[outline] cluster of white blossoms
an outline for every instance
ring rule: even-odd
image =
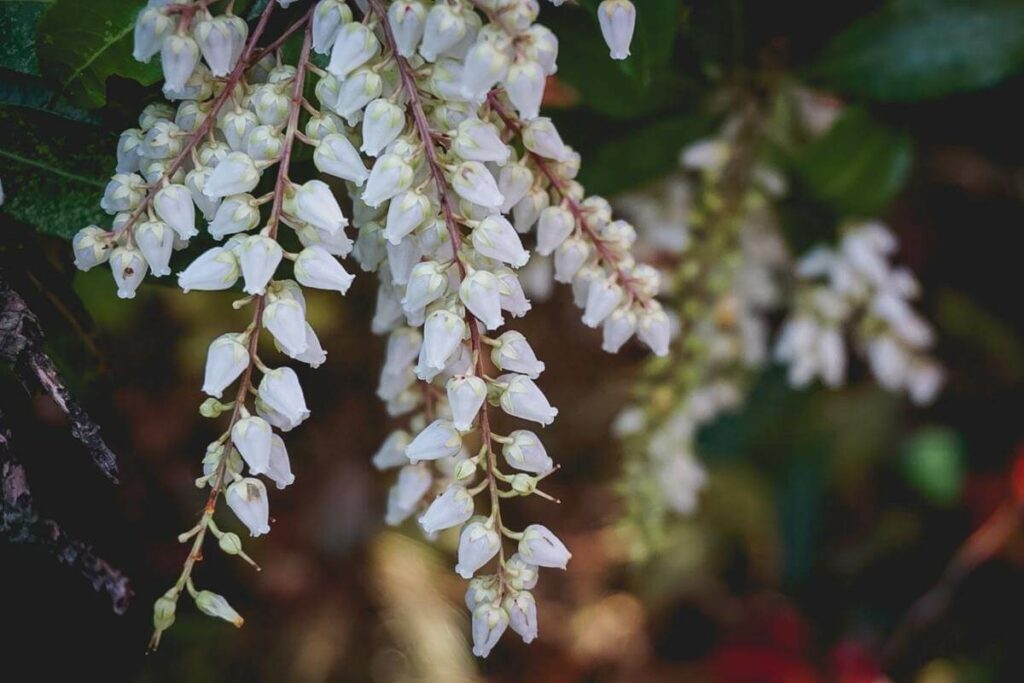
[[[932,402],[943,385],[943,370],[928,352],[934,341],[934,334],[929,324],[914,311],[911,302],[919,295],[920,287],[912,273],[904,267],[893,267],[888,261],[897,248],[896,237],[884,226],[876,221],[847,226],[837,248],[819,247],[806,254],[796,265],[797,284],[793,310],[784,324],[775,348],[775,355],[778,360],[789,364],[789,380],[794,386],[803,387],[819,377],[829,387],[841,386],[845,381],[848,355],[846,336],[850,336],[853,348],[863,355],[878,383],[890,391],[905,391],[913,402],[920,405]]]
[[[212,517],[219,494],[254,537],[271,530],[265,477],[282,489],[294,480],[282,436],[310,416],[296,371],[264,364],[258,344],[264,329],[284,356],[317,368],[327,357],[305,315],[304,287],[347,292],[353,278],[338,261],[351,252],[363,271],[376,272],[380,283],[372,331],[388,338],[378,392],[391,415],[404,417],[407,426],[390,435],[372,460],[379,469],[399,469],[385,515],[391,525],[415,515],[427,536],[459,528],[457,574],[471,581],[465,598],[472,615],[473,652],[485,657],[509,626],[529,643],[539,631],[533,590],[541,567],[565,568],[571,553],[549,529],[536,523],[514,531],[501,522],[500,499],[533,494],[555,467],[536,432],[519,426],[503,435],[494,430],[498,409],[508,418],[545,427],[558,415],[537,383],[545,367],[521,333],[500,328],[531,310],[517,273],[531,258],[522,235],[537,253],[554,256],[554,279],[572,285],[585,325],[604,329],[604,348],[615,352],[634,335],[661,356],[669,350],[670,323],[657,300],[659,274],[630,255],[636,233],[601,197],[587,197],[575,178],[581,160],[540,112],[546,78],[556,71],[557,38],[536,20],[537,0],[357,1],[360,20],[342,0],[322,0],[266,47],[257,46],[276,3],[268,3],[254,29],[229,11],[214,17],[208,0],[150,0],[135,24],[135,57],[145,61],[159,54],[165,77],[164,95],[178,105],[150,104],[117,144],[117,168],[100,205],[114,216],[111,230],[89,225],[74,238],[75,263],[84,270],[109,262],[121,298],[131,298],[146,275],[168,276],[172,256],[205,228],[214,244],[176,275],[183,291],[243,289],[234,307],[254,311],[248,328],[216,338],[209,348],[201,413],[209,418],[230,414],[227,430],[208,447],[198,486],[210,488],[208,503],[197,525],[180,537],[193,545],[179,580],[156,604],[154,645],[173,622],[177,599],[186,589],[203,612],[242,624],[224,597],[194,587],[191,573],[209,531],[225,552],[246,558],[238,535],[220,530]],[[604,0],[598,18],[614,59],[628,57],[636,10],[627,0]],[[314,167],[328,180],[345,185],[353,204],[354,243],[345,233],[348,221],[325,180],[291,181],[288,164],[295,144],[312,146]],[[301,30],[305,32],[297,63],[284,64],[280,45]],[[303,249],[291,254],[277,241],[281,225],[293,230]],[[306,80],[315,81],[315,103],[305,100]],[[237,384],[234,396],[222,402],[224,391]],[[272,182],[262,183],[266,171],[276,167]]]

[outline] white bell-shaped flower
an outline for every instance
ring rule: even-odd
[[[392,245],[399,245],[403,239],[423,223],[430,210],[430,201],[423,193],[413,190],[409,190],[402,193],[393,198],[389,205],[384,236]]]
[[[282,367],[269,370],[265,373],[258,388],[258,396],[265,406],[279,415],[285,422],[293,427],[298,425],[308,417],[310,413],[306,405],[303,392],[296,373],[290,368]]]
[[[244,151],[256,162],[265,161],[274,161],[280,158],[284,145],[284,140],[281,131],[274,126],[263,124],[253,129],[246,140]]]
[[[501,213],[506,214],[528,193],[533,183],[533,174],[531,170],[521,163],[505,164],[500,171],[497,184],[500,192],[505,197],[500,209]]]
[[[498,597],[499,584],[496,575],[484,575],[475,577],[469,581],[465,597],[465,604],[472,614],[481,605],[494,603]]]
[[[497,382],[506,385],[500,396],[500,406],[507,414],[527,420],[533,421],[545,426],[551,424],[558,413],[557,409],[551,406],[547,398],[531,378],[524,375],[515,374],[513,375],[502,375]]]
[[[571,158],[572,151],[562,140],[559,133],[550,119],[545,117],[539,117],[529,122],[522,131],[523,145],[530,151],[544,158],[560,162],[567,161]]]
[[[343,294],[349,289],[354,277],[342,267],[338,260],[321,247],[311,246],[302,250],[295,261],[294,268],[296,280],[302,285],[319,289],[335,290]]]
[[[485,162],[493,162],[501,166],[506,165],[511,153],[510,148],[502,141],[497,128],[492,124],[476,118],[469,118],[459,124],[455,137],[452,142],[452,149],[462,158],[467,160]]]
[[[244,336],[235,334],[224,334],[215,339],[210,345],[207,355],[202,391],[208,395],[221,399],[224,389],[235,381],[248,366],[250,359],[248,351],[244,343]]]
[[[645,344],[658,356],[664,356],[668,354],[671,331],[670,321],[667,315],[658,303],[652,301],[647,308],[643,309],[638,317],[637,332],[638,338]]]
[[[157,192],[153,200],[154,209],[158,217],[170,226],[178,235],[182,239],[189,239],[199,233],[195,227],[195,208],[189,189],[183,185],[173,184],[164,187]]]
[[[261,235],[246,236],[237,252],[237,256],[244,281],[243,291],[253,295],[263,294],[267,285],[277,268],[283,256],[283,252],[277,241],[269,237]]]
[[[173,91],[179,91],[183,89],[198,64],[200,53],[199,47],[193,38],[187,35],[173,33],[165,38],[161,45],[161,64],[166,86]]]
[[[124,299],[131,299],[135,297],[135,292],[145,277],[148,267],[147,263],[139,250],[127,247],[117,247],[110,255],[109,261],[114,280],[118,288],[117,293],[118,297]]]
[[[75,236],[72,241],[75,258],[74,264],[79,270],[86,271],[97,265],[104,263],[109,259],[114,246],[110,233],[94,225],[91,225],[80,230]]]
[[[540,64],[546,75],[553,75],[557,70],[558,38],[551,30],[540,24],[534,24],[525,31],[526,39],[526,54]]]
[[[261,124],[277,127],[286,124],[290,108],[290,100],[279,85],[267,83],[255,87],[249,99],[250,106]]]
[[[635,28],[636,16],[636,10],[631,0],[603,0],[598,7],[597,11],[600,28],[605,41],[609,48],[611,58],[617,60],[626,59],[630,54],[630,46]]]
[[[596,328],[615,310],[621,302],[624,295],[622,287],[608,278],[598,278],[589,285],[585,310],[582,319],[583,323],[589,327]]]
[[[272,434],[271,439],[271,449],[266,474],[276,485],[278,489],[283,489],[295,482],[295,477],[292,472],[289,455],[283,439],[278,434]]]
[[[134,28],[134,35],[133,58],[138,61],[148,63],[153,56],[160,50],[164,40],[174,31],[174,20],[169,16],[156,7],[148,7],[138,15]]]
[[[380,98],[372,101],[366,106],[362,121],[362,138],[361,151],[371,156],[377,156],[400,135],[406,123],[405,113],[398,105],[385,98]]]
[[[432,484],[433,478],[429,470],[425,466],[405,465],[399,472],[396,482],[389,491],[385,523],[391,526],[396,526],[412,515]]]
[[[323,140],[326,136],[339,133],[341,129],[338,118],[329,113],[311,113],[304,128],[306,136],[317,142]]]
[[[424,261],[415,265],[410,275],[405,294],[402,300],[403,309],[409,314],[421,310],[429,304],[443,296],[446,292],[448,279],[446,268],[434,261]]]
[[[407,58],[414,55],[424,33],[427,16],[427,10],[422,3],[417,0],[398,0],[391,5],[388,10],[388,19],[396,44],[399,55]]]
[[[494,330],[501,326],[504,321],[501,310],[500,294],[499,290],[500,284],[497,278],[493,273],[483,270],[476,270],[467,276],[460,285],[459,292],[459,298],[471,313],[484,324],[488,330]]]
[[[474,508],[473,498],[466,488],[460,485],[451,485],[433,501],[418,521],[426,534],[432,534],[464,523],[472,516]]]
[[[523,334],[517,331],[511,330],[505,332],[497,338],[491,352],[491,359],[500,370],[524,374],[535,380],[545,370],[545,364],[538,360],[532,348]]]
[[[503,607],[497,607],[492,604],[482,604],[474,610],[472,618],[473,654],[479,657],[486,658],[504,633],[509,624],[509,616]]]
[[[452,175],[452,187],[460,197],[468,201],[486,208],[496,209],[504,203],[504,197],[499,190],[495,179],[482,163],[474,161],[465,161],[460,163]]]
[[[454,427],[461,432],[471,431],[473,423],[487,396],[487,386],[485,381],[479,377],[472,375],[456,375],[449,379],[445,385]]]
[[[445,366],[448,359],[466,336],[467,330],[465,321],[453,312],[446,309],[440,309],[427,316],[424,324],[423,341],[421,356],[426,367],[442,370]]]
[[[265,485],[258,479],[247,477],[228,486],[225,495],[226,502],[238,518],[249,530],[254,538],[270,532],[268,499]]]
[[[539,474],[545,474],[551,471],[554,465],[542,443],[535,433],[527,430],[515,430],[508,435],[509,441],[502,446],[502,453],[507,463],[512,467],[519,470]]]
[[[372,458],[373,466],[379,470],[384,470],[405,465],[409,462],[404,452],[411,438],[405,430],[396,430],[387,437]]]
[[[336,199],[327,184],[319,180],[311,180],[298,187],[294,197],[295,214],[297,218],[310,224],[315,227],[331,233],[341,230],[348,224]]]
[[[293,358],[305,352],[308,347],[306,332],[306,322],[302,306],[294,300],[279,298],[266,306],[262,320],[263,325],[270,331],[275,340],[286,354]]]
[[[571,237],[563,242],[555,251],[554,259],[555,271],[554,280],[567,284],[572,282],[577,273],[590,256],[590,248],[586,241],[580,237]]]
[[[233,110],[229,108],[219,116],[217,124],[224,136],[228,145],[232,150],[241,151],[245,149],[250,134],[260,123],[255,113],[245,109]]]
[[[213,76],[218,77],[226,76],[233,69],[236,56],[239,52],[235,47],[235,43],[240,37],[233,29],[226,17],[219,16],[203,20],[196,24],[194,30],[194,36]]]
[[[136,244],[149,266],[150,270],[154,276],[159,277],[170,274],[169,262],[173,251],[175,233],[166,223],[160,220],[142,222],[135,230],[134,237]]]
[[[193,101],[183,101],[180,104],[176,113],[174,122],[182,132],[194,132],[204,121],[210,109],[204,104]],[[223,144],[219,142],[215,144]]]
[[[372,69],[364,67],[356,70],[343,80],[332,110],[336,113],[346,119],[349,125],[355,125],[363,114],[363,109],[372,101],[381,95],[383,87],[383,82],[380,76]]]
[[[197,167],[187,173],[184,183],[192,197],[193,202],[203,215],[204,219],[209,220],[213,219],[220,204],[220,198],[212,199],[206,196],[203,190],[213,171],[213,168]]]
[[[517,633],[523,640],[527,645],[537,638],[538,632],[537,607],[535,599],[529,591],[519,591],[515,593],[507,595],[503,602],[503,606],[509,615],[509,624],[513,631]]]
[[[539,187],[533,187],[513,208],[513,225],[519,233],[527,233],[538,220],[542,211],[550,205],[551,201],[547,190]]]
[[[503,268],[496,271],[499,282],[500,301],[502,309],[509,312],[514,317],[523,317],[532,307],[526,295],[517,273],[508,269]]]
[[[521,119],[528,121],[538,117],[545,88],[546,76],[543,67],[535,60],[518,55],[510,67],[504,83],[509,99],[518,112]]]
[[[551,255],[574,231],[576,224],[573,214],[566,208],[562,206],[552,206],[541,210],[537,225],[537,253],[546,256]]]
[[[192,290],[211,291],[227,289],[233,286],[240,274],[238,261],[234,253],[226,248],[216,247],[205,252],[198,257],[178,275],[178,285],[186,293]]]
[[[407,190],[411,186],[414,174],[411,166],[403,157],[392,153],[386,153],[378,158],[371,170],[364,190],[361,196],[362,201],[371,207],[375,208],[398,194]]]
[[[307,321],[304,325],[305,341],[304,351],[296,353],[291,352],[286,348],[275,338],[275,345],[287,355],[292,358],[308,365],[314,369],[320,367],[326,360],[327,353],[323,348],[314,330]]]
[[[517,232],[508,220],[499,214],[492,214],[479,223],[472,231],[471,238],[474,247],[480,254],[507,263],[513,267],[518,268],[526,264],[530,258],[529,253],[524,248]]]
[[[216,240],[220,240],[227,236],[253,229],[258,224],[260,217],[257,201],[249,194],[235,194],[227,197],[222,201],[217,209],[213,219],[209,224],[208,229],[211,236]]]
[[[314,163],[319,171],[347,180],[361,186],[366,180],[369,174],[358,152],[346,136],[335,132],[324,137],[316,148],[314,154]]]
[[[250,416],[238,420],[234,425],[231,432],[231,441],[239,452],[249,468],[250,472],[255,475],[265,473],[268,469],[271,447],[271,439],[272,431],[269,423],[260,417]]]
[[[448,51],[462,40],[467,35],[467,22],[460,8],[451,6],[445,3],[438,3],[433,5],[427,14],[425,22],[423,35],[419,49],[420,54],[427,62],[434,62],[438,56]]]
[[[460,92],[463,97],[474,102],[481,102],[494,85],[506,78],[511,64],[507,40],[492,40],[478,39],[469,50],[465,58],[460,80]]]
[[[617,353],[621,348],[636,332],[638,321],[637,315],[630,308],[618,308],[605,319],[602,330],[603,334],[602,349],[609,353]]]
[[[328,54],[333,46],[337,36],[342,26],[352,21],[352,12],[348,5],[340,0],[320,0],[314,11],[312,19],[312,49],[316,52],[322,54]]]
[[[140,158],[138,150],[143,138],[141,130],[134,128],[130,128],[121,133],[118,140],[116,155],[117,160],[116,173],[130,174],[139,170]]]
[[[182,132],[176,124],[170,121],[157,121],[145,134],[137,150],[140,157],[144,159],[169,159],[175,156],[181,151],[182,143]]]
[[[213,169],[202,190],[208,198],[215,199],[237,194],[247,193],[254,189],[259,181],[260,173],[251,157],[241,152],[232,152]]]
[[[353,241],[341,230],[330,233],[309,225],[305,225],[295,230],[300,242],[304,247],[313,246],[320,246],[332,255],[339,257],[346,257],[353,249]]]
[[[501,545],[501,538],[491,522],[481,516],[465,525],[461,531],[458,549],[458,562],[455,567],[455,572],[465,579],[471,579],[476,571],[488,563],[497,553]]]
[[[517,551],[505,562],[506,578],[509,586],[515,590],[532,590],[537,584],[539,577],[539,568],[535,565],[528,563]]]
[[[437,419],[426,427],[410,442],[405,451],[406,455],[412,463],[428,460],[434,460],[457,455],[462,447],[461,436],[450,421]]]
[[[102,209],[111,215],[121,212],[127,212],[135,210],[144,197],[146,183],[142,177],[134,173],[128,174],[119,173],[114,175],[105,187],[104,194],[100,204]]]
[[[519,553],[526,562],[541,567],[565,569],[572,555],[562,542],[547,527],[533,523],[523,531],[523,536],[518,545]]]
[[[380,43],[367,26],[359,22],[352,22],[344,25],[339,30],[335,40],[327,70],[336,77],[343,78],[379,53]]]

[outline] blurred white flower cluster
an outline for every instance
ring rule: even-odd
[[[229,9],[215,17],[207,0],[151,0],[136,20],[135,57],[145,61],[160,54],[168,103],[151,104],[118,142],[116,170],[100,205],[114,217],[111,230],[89,225],[74,238],[75,263],[84,270],[109,262],[121,298],[132,298],[147,273],[169,276],[171,259],[204,229],[215,245],[176,274],[184,292],[233,289],[240,281],[243,295],[233,306],[254,312],[248,328],[218,337],[209,347],[200,413],[207,417],[231,416],[226,432],[208,447],[198,485],[210,489],[209,501],[197,525],[180,537],[194,544],[179,580],[156,604],[154,646],[173,621],[178,596],[186,589],[202,612],[242,624],[224,597],[194,587],[191,572],[209,532],[225,552],[246,558],[238,535],[220,530],[212,517],[219,493],[254,537],[271,530],[265,477],[282,489],[294,480],[282,434],[310,417],[299,378],[290,366],[268,367],[258,343],[265,329],[282,355],[315,368],[327,357],[305,315],[304,287],[346,292],[354,279],[338,261],[351,252],[363,271],[376,272],[380,284],[372,332],[388,337],[378,393],[392,416],[405,416],[406,426],[390,435],[372,460],[379,469],[398,469],[385,516],[391,525],[415,515],[427,536],[460,528],[456,572],[470,581],[467,598],[476,655],[486,656],[509,626],[528,643],[538,635],[537,607],[532,592],[540,567],[565,568],[571,553],[549,529],[536,523],[516,531],[502,524],[500,500],[533,494],[555,467],[536,432],[518,427],[498,434],[496,409],[514,420],[549,426],[557,414],[537,382],[545,368],[522,333],[499,329],[531,308],[516,272],[531,260],[522,238],[536,227],[535,252],[553,256],[555,280],[571,284],[585,325],[604,328],[604,348],[616,352],[634,335],[661,356],[669,351],[670,320],[655,299],[661,276],[630,254],[637,234],[601,197],[588,197],[575,179],[581,160],[540,111],[546,78],[557,69],[558,40],[536,20],[537,0],[357,1],[361,21],[342,0],[320,0],[268,48],[257,45],[276,3],[269,3],[252,30]],[[597,11],[613,59],[628,57],[636,13],[629,0],[605,0]],[[318,178],[296,184],[288,173],[295,144],[312,146],[314,166],[325,179],[346,187],[353,204],[354,241],[344,232],[349,223],[327,182]],[[279,48],[291,33],[305,32],[298,61],[286,64]],[[277,240],[282,226],[292,230],[303,249],[291,254]],[[306,80],[315,81],[315,103],[305,100]]]

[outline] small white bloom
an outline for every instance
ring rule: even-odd
[[[446,52],[460,42],[467,33],[467,26],[465,18],[459,8],[452,7],[445,3],[439,3],[433,5],[427,14],[421,44],[419,50],[422,57],[429,62],[435,61],[439,55]]]
[[[202,190],[206,197],[213,199],[221,198],[230,195],[247,193],[254,189],[259,181],[260,173],[251,157],[241,152],[232,152],[213,169]]]
[[[908,372],[907,381],[907,388],[911,401],[916,405],[927,405],[934,401],[942,387],[944,379],[944,373],[941,367],[935,363],[930,361],[915,363]]]
[[[396,139],[405,127],[406,119],[404,111],[396,104],[385,98],[380,98],[369,103],[366,107],[362,122],[362,138],[361,151],[371,156],[376,156]]]
[[[507,561],[505,565],[506,577],[509,584],[514,590],[532,590],[536,585],[539,578],[539,568],[535,565],[529,563],[518,553],[514,553]]]
[[[529,254],[523,247],[520,239],[516,231],[508,220],[499,214],[492,214],[479,223],[472,231],[471,238],[474,247],[480,254],[507,263],[513,267],[518,268],[526,264],[530,258]]]
[[[567,284],[572,282],[577,273],[590,256],[590,247],[582,237],[570,237],[561,244],[555,251],[554,259],[555,269],[555,280]]]
[[[499,369],[524,374],[535,380],[545,369],[545,364],[537,359],[535,353],[522,333],[510,330],[505,332],[496,339],[491,354],[491,359]]]
[[[491,604],[483,604],[474,610],[472,620],[473,654],[480,657],[486,658],[508,627],[509,617],[504,608],[495,606]]]
[[[218,118],[217,124],[224,136],[229,147],[233,150],[240,151],[245,149],[247,141],[252,131],[261,124],[255,113],[246,109],[235,110],[228,108]]]
[[[370,68],[360,68],[349,75],[341,84],[333,108],[336,113],[345,118],[349,125],[355,125],[363,114],[363,109],[372,101],[381,95],[383,88],[383,82],[380,76]]]
[[[295,214],[297,218],[310,224],[315,227],[332,233],[345,227],[348,222],[343,213],[328,185],[321,180],[311,180],[298,187],[295,197]]]
[[[355,277],[342,267],[338,260],[321,247],[311,246],[302,250],[295,261],[294,270],[296,279],[301,285],[320,289],[335,290],[343,294],[347,291]]]
[[[118,173],[113,176],[106,186],[100,205],[103,210],[112,215],[121,212],[134,211],[145,196],[145,180],[135,173],[127,174]]]
[[[542,157],[560,162],[567,161],[572,157],[572,151],[562,140],[557,130],[551,120],[545,117],[539,117],[529,122],[523,130],[522,137],[524,146],[532,152]]]
[[[527,430],[515,430],[507,436],[511,441],[502,445],[502,453],[507,463],[512,467],[519,470],[539,474],[545,474],[553,469],[554,465],[542,443],[535,433]]]
[[[327,354],[323,348],[314,330],[307,321],[304,325],[305,341],[305,346],[303,351],[298,353],[292,353],[275,339],[275,344],[281,350],[294,359],[307,364],[312,368],[317,368],[325,362]]]
[[[528,121],[538,117],[546,83],[546,77],[543,67],[536,61],[517,54],[505,79],[505,88],[511,102],[518,112],[521,119]]]
[[[212,220],[208,226],[209,233],[216,240],[221,240],[226,236],[250,230],[256,226],[260,219],[259,209],[254,197],[249,194],[238,194],[228,196],[220,203]]]
[[[333,256],[344,257],[351,253],[353,248],[353,241],[341,229],[332,234],[309,225],[305,225],[295,230],[300,242],[304,247],[315,246],[321,247]]]
[[[268,469],[271,447],[271,437],[272,433],[270,425],[260,417],[250,416],[237,421],[231,430],[231,441],[248,466],[251,473],[255,475],[265,473]]]
[[[278,298],[267,305],[263,314],[262,323],[271,333],[284,352],[294,359],[305,352],[308,347],[306,325],[303,308],[298,302],[290,299]]]
[[[143,138],[141,130],[134,128],[130,128],[122,132],[119,137],[116,152],[117,164],[115,169],[117,173],[133,173],[138,171],[140,166],[140,157],[138,151],[140,145]]]
[[[637,316],[630,308],[618,308],[605,319],[603,326],[603,334],[602,349],[609,353],[617,353],[621,348],[633,335],[636,331],[637,325]]]
[[[200,21],[194,27],[194,35],[204,58],[209,66],[212,75],[217,77],[226,76],[232,69],[240,51],[236,49],[236,43],[241,37],[233,29],[230,21],[225,17],[220,16]]]
[[[271,439],[271,450],[266,475],[276,484],[278,489],[283,489],[294,482],[295,478],[291,468],[290,461],[286,447],[282,438],[276,434],[272,434]]]
[[[658,356],[668,355],[671,327],[668,316],[657,302],[651,302],[648,308],[642,310],[638,318],[637,333],[638,338],[644,343]]]
[[[205,252],[198,257],[178,275],[178,285],[186,293],[192,290],[211,291],[229,289],[238,279],[240,272],[238,261],[234,253],[225,248],[217,247]]]
[[[306,419],[310,413],[306,405],[303,393],[296,374],[292,369],[284,367],[269,370],[264,376],[258,388],[258,398],[262,400],[266,407],[278,414],[283,420],[293,428]]]
[[[498,179],[498,188],[504,197],[504,201],[500,208],[501,213],[506,214],[527,194],[533,183],[533,174],[531,170],[521,163],[511,163],[502,167]]]
[[[200,611],[209,616],[222,619],[231,623],[240,628],[244,624],[244,619],[235,611],[224,597],[210,591],[204,590],[198,592],[195,596],[195,603]]]
[[[383,470],[406,465],[408,460],[405,454],[405,449],[410,441],[409,434],[403,430],[398,430],[393,432],[388,436],[372,458],[373,466],[379,470]]]
[[[279,159],[283,151],[284,141],[281,131],[273,125],[261,124],[253,129],[246,140],[244,150],[255,162],[266,161],[275,161]]]
[[[465,604],[472,614],[480,605],[493,603],[497,600],[499,585],[496,575],[483,575],[475,577],[469,581],[467,590],[465,596]]]
[[[541,65],[546,75],[553,75],[557,70],[558,40],[556,35],[548,28],[540,24],[534,24],[524,33],[528,37],[527,48],[527,54]]]
[[[396,526],[409,517],[416,509],[420,502],[431,486],[432,478],[429,470],[425,466],[407,465],[399,471],[396,482],[389,491],[385,523],[391,526]]]
[[[571,554],[562,542],[545,526],[534,524],[526,528],[519,543],[519,553],[526,562],[542,567],[565,569],[568,562],[571,558]]]
[[[169,262],[173,251],[175,232],[162,220],[145,221],[135,229],[134,237],[136,244],[146,260],[153,275],[159,277],[170,274]]]
[[[235,381],[248,366],[250,359],[248,351],[244,343],[245,339],[242,335],[232,334],[224,334],[214,340],[210,345],[207,356],[202,392],[219,399],[222,396],[224,389]]]
[[[153,203],[157,215],[175,231],[181,239],[189,239],[199,233],[195,227],[195,209],[189,189],[183,185],[173,184],[164,187],[154,196]]]
[[[339,31],[343,25],[352,22],[352,12],[348,5],[340,0],[321,0],[314,11],[312,19],[312,49],[321,54],[328,54],[333,46]]]
[[[469,50],[465,58],[460,80],[460,93],[466,100],[481,102],[494,85],[505,79],[508,73],[511,62],[509,54],[510,48],[507,38],[503,37],[494,40],[478,39]]]
[[[524,642],[528,644],[535,640],[538,634],[537,608],[535,599],[529,591],[520,591],[513,594],[507,595],[502,604],[509,616],[510,625],[513,631],[520,635]]]
[[[412,168],[406,160],[397,154],[387,153],[378,158],[370,172],[365,188],[361,196],[362,201],[374,208],[409,188],[412,183],[414,173]]]
[[[405,451],[406,455],[413,464],[425,460],[434,460],[457,455],[462,447],[461,436],[450,421],[437,419],[426,427],[410,442]]]
[[[535,187],[527,192],[513,207],[513,225],[519,233],[527,233],[538,220],[542,211],[550,205],[550,196],[546,189]]]
[[[423,193],[412,190],[408,190],[394,197],[390,202],[387,215],[384,236],[392,245],[398,245],[409,234],[422,224],[430,210],[430,201]]]
[[[574,231],[576,224],[573,214],[567,209],[561,206],[553,206],[543,209],[540,213],[537,228],[537,253],[546,256],[551,255]]]
[[[227,503],[238,518],[249,530],[253,538],[270,532],[269,519],[269,506],[265,485],[258,479],[247,477],[228,486],[225,496]]]
[[[448,278],[446,268],[434,261],[426,261],[415,264],[409,277],[405,295],[402,300],[402,305],[407,314],[411,314],[422,309],[445,294],[447,288]]]
[[[427,316],[424,324],[423,343],[421,350],[421,358],[426,367],[438,370],[444,369],[448,359],[460,344],[467,333],[466,323],[463,319],[447,309],[440,309]]]
[[[364,64],[376,55],[380,48],[380,43],[369,28],[360,22],[350,22],[341,27],[336,36],[327,70],[337,78],[344,78],[351,72]]]
[[[482,163],[474,161],[463,161],[456,169],[452,175],[452,187],[460,197],[468,201],[486,208],[496,209],[504,203],[504,197],[498,189],[497,184],[493,176]]]
[[[148,63],[153,56],[160,50],[164,40],[174,31],[174,21],[157,7],[148,7],[141,12],[137,18],[134,28],[134,38],[133,57],[138,61]]]
[[[424,33],[427,16],[427,10],[422,3],[415,0],[399,0],[391,5],[388,10],[388,20],[394,35],[399,55],[407,58],[414,55]]]
[[[449,379],[446,385],[447,396],[452,415],[452,421],[455,428],[461,432],[471,431],[473,423],[487,396],[487,387],[484,379],[471,375],[456,375]]]
[[[509,312],[514,317],[523,317],[531,308],[531,304],[527,298],[517,273],[507,269],[503,268],[495,271],[499,281],[500,300],[502,309]]]
[[[196,207],[200,209],[204,218],[208,221],[213,219],[220,204],[220,199],[212,199],[206,196],[203,191],[213,170],[212,168],[202,167],[197,167],[188,172],[185,178],[185,185],[188,189],[194,203]]]
[[[198,64],[200,53],[199,48],[194,39],[187,35],[172,34],[164,38],[161,47],[161,64],[167,88],[176,91],[182,90]]]
[[[262,234],[244,237],[237,255],[244,281],[243,291],[249,294],[263,294],[267,285],[277,268],[282,258],[282,250],[277,241]]]
[[[623,298],[623,290],[619,285],[607,278],[601,278],[592,282],[589,286],[585,310],[582,320],[587,327],[595,328],[599,325],[616,309]]]
[[[139,156],[143,159],[154,159],[165,160],[175,156],[181,151],[182,143],[182,134],[178,126],[170,121],[158,121],[146,132],[137,150]]]
[[[134,299],[135,293],[145,276],[148,268],[146,261],[138,250],[126,247],[117,247],[110,255],[109,261],[114,279],[118,288],[117,293],[118,297],[124,299]]]
[[[459,292],[459,298],[471,313],[484,324],[488,330],[495,330],[503,324],[503,317],[501,313],[500,290],[500,284],[496,276],[491,271],[477,270],[467,276],[460,285]]]
[[[634,33],[636,18],[636,9],[630,0],[603,0],[597,9],[599,23],[603,37],[610,50],[611,59],[620,60],[626,59],[630,54],[630,44]]]
[[[72,241],[75,258],[74,265],[80,270],[87,271],[95,266],[106,262],[110,257],[114,244],[110,233],[94,225],[91,225],[80,230],[75,236]]]
[[[314,163],[319,171],[353,182],[358,186],[362,185],[370,174],[365,167],[359,153],[348,139],[340,133],[333,133],[324,137],[314,151]]]
[[[465,487],[458,485],[451,485],[433,501],[424,513],[418,520],[425,533],[430,534],[462,524],[472,516],[474,508],[474,502],[472,496]]]
[[[497,553],[501,545],[500,536],[491,523],[485,518],[478,518],[464,526],[460,534],[460,539],[458,549],[458,562],[455,567],[455,572],[465,579],[471,579],[476,571],[489,562]]]
[[[512,374],[506,374],[498,378],[498,383],[505,385],[500,397],[500,406],[509,415],[536,422],[545,426],[551,424],[558,413],[557,409],[551,406],[547,398],[531,378],[524,375]]]
[[[452,143],[453,150],[463,159],[484,162],[493,162],[501,166],[506,165],[511,153],[510,148],[502,141],[497,127],[490,123],[474,118],[468,118],[460,123]]]

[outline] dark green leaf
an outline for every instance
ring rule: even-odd
[[[875,121],[864,110],[850,109],[824,137],[810,144],[797,154],[796,169],[816,196],[843,214],[872,215],[885,207],[904,185],[913,162],[913,148],[910,138]]]
[[[37,26],[44,11],[48,9],[53,0],[4,0],[0,5],[0,67],[23,73],[39,75],[35,47]]]
[[[142,4],[136,0],[106,0],[89,4],[87,11],[80,0],[57,0],[39,23],[38,51],[40,71],[56,83],[57,89],[74,103],[86,107],[99,107],[105,103],[105,88],[108,77],[117,75],[148,85],[156,82],[161,75],[157,59],[148,64],[137,62],[132,56],[133,30],[135,17]]]
[[[99,207],[103,189],[115,165],[113,154],[116,144],[113,135],[93,126],[62,120],[50,115],[11,107],[0,107],[0,130],[17,131],[17,135],[4,135],[0,140],[0,156],[6,200],[1,210],[18,220],[34,227],[41,232],[69,238],[80,228],[91,223],[109,226],[109,219]]]
[[[830,87],[841,92],[880,100],[907,101],[934,98],[956,92],[980,89],[994,84],[1024,68],[1024,4],[1018,0],[893,0],[880,10],[858,21],[830,42],[813,71]]]
[[[68,119],[98,124],[99,119],[93,112],[75,107],[56,94],[41,77],[7,71],[0,69],[0,105],[8,105],[31,108],[51,113]]]

